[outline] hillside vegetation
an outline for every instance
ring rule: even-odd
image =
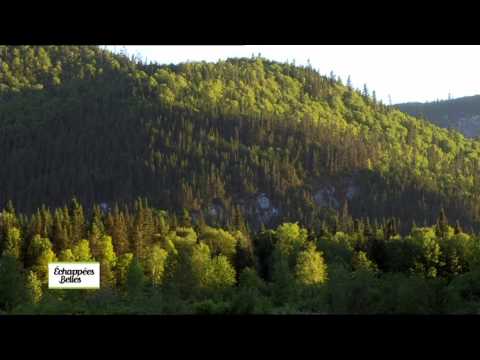
[[[460,313],[477,314],[480,308],[480,237],[463,231],[459,224],[451,226],[443,211],[435,224],[428,227],[413,227],[407,236],[400,235],[395,220],[382,224],[351,220],[348,216],[341,216],[333,228],[324,223],[318,231],[302,227],[296,223],[284,223],[273,229],[251,234],[240,224],[226,228],[212,227],[205,224],[193,224],[187,212],[180,218],[149,206],[146,200],[139,199],[132,207],[118,208],[107,212],[96,206],[85,214],[82,205],[75,200],[63,207],[51,210],[43,208],[30,217],[17,212],[10,203],[0,216],[0,310],[9,314],[295,314],[441,314]],[[100,263],[100,290],[61,290],[48,288],[48,263],[57,261],[70,262],[96,261]]]
[[[0,311],[12,313],[477,313],[479,300],[478,279],[479,274],[480,142],[379,103],[366,87],[360,93],[331,74],[328,78],[314,69],[269,61],[259,57],[226,60],[217,63],[151,64],[93,46],[0,46],[0,209]],[[102,290],[98,291],[52,291],[47,289],[47,263],[54,261],[100,261]]]
[[[32,211],[43,204],[59,206],[75,196],[84,204],[121,202],[132,203],[139,195],[148,198],[154,206],[177,212],[187,209],[198,217],[211,215],[213,223],[227,224],[239,212],[253,223],[260,219],[268,226],[274,226],[283,220],[298,220],[310,226],[320,217],[326,217],[322,208],[331,205],[338,210],[346,206],[355,217],[385,218],[396,216],[406,224],[413,221],[432,223],[443,205],[449,217],[476,228],[479,212],[479,143],[379,104],[368,93],[361,93],[331,77],[327,78],[310,68],[272,62],[261,58],[233,59],[216,63],[189,63],[172,66],[148,64],[94,47],[54,46],[50,47],[2,46],[0,50],[0,160],[3,166],[0,181],[0,202],[12,201],[19,210]],[[269,213],[258,207],[255,199],[262,194],[269,200]]]

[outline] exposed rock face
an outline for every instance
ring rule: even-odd
[[[225,209],[221,201],[217,199],[214,199],[208,206],[206,209],[206,217],[211,219],[213,220],[217,220],[221,221],[224,219],[225,215]]]
[[[239,200],[237,205],[250,219],[258,230],[262,224],[268,226],[273,225],[276,219],[278,219],[281,213],[280,209],[274,205],[274,203],[268,195],[264,193],[260,193],[252,198],[244,200],[244,199]]]
[[[262,223],[267,225],[271,223],[274,219],[276,217],[279,215],[279,210],[276,208],[271,208],[265,211],[262,211],[258,213],[259,217],[259,219]]]
[[[256,198],[256,204],[254,212],[260,222],[266,225],[270,224],[274,218],[279,215],[279,209],[273,206],[271,201],[266,194],[262,193]]]
[[[109,206],[108,207],[108,203],[104,202],[101,202],[99,206],[101,210],[103,213],[107,213],[111,210]]]
[[[270,201],[266,195],[262,193],[257,199],[257,203],[260,208],[264,210],[266,210],[270,208]]]
[[[335,188],[334,187],[330,185],[326,185],[320,189],[315,192],[314,199],[316,203],[319,207],[328,207],[339,208],[339,202],[336,198],[335,194],[336,194]]]
[[[208,214],[209,215],[213,217],[217,217],[219,215],[220,211],[220,209],[218,209],[218,207],[212,204],[210,204],[207,210]]]
[[[360,191],[359,187],[356,183],[354,177],[350,177],[342,180],[334,185],[330,184],[326,184],[321,186],[314,194],[314,200],[318,207],[328,207],[332,208],[339,209],[341,204],[345,201],[349,201],[353,199],[358,195]]]
[[[191,210],[190,214],[192,221],[194,224],[198,223],[201,217],[202,216],[201,211],[197,210]]]
[[[262,224],[266,226],[275,226],[277,220],[281,219],[282,213],[281,209],[276,205],[274,200],[265,193],[261,193],[249,198],[238,198],[233,201],[233,205],[237,207],[254,225],[253,226],[258,229]],[[313,195],[314,200],[317,206],[336,209],[338,210],[345,201],[349,201],[353,199],[359,194],[360,190],[355,181],[355,175],[351,175],[351,177],[342,179],[335,183],[328,183],[318,186]],[[201,212],[205,216],[205,220],[209,221],[220,222],[226,219],[226,208],[220,199],[215,199],[209,204]],[[200,210],[198,214],[190,213],[195,222],[200,217]]]
[[[346,199],[351,200],[359,193],[359,188],[357,184],[355,182],[353,178],[348,180],[345,191],[345,195]]]

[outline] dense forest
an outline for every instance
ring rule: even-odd
[[[480,134],[480,95],[424,103],[407,103],[395,105],[396,108],[411,115],[424,118],[443,128],[449,128],[456,129],[467,137],[478,137]]]
[[[272,62],[262,58],[232,59],[215,63],[188,63],[171,66],[145,63],[135,58],[111,53],[98,47],[80,46],[20,47],[4,46],[0,49],[0,161],[2,165],[0,180],[0,204],[12,200],[18,210],[30,213],[42,205],[61,206],[75,196],[88,208],[98,202],[109,206],[114,202],[132,203],[138,196],[148,198],[152,206],[179,213],[186,209],[197,219],[204,216],[211,225],[229,226],[235,216],[244,216],[254,231],[262,226],[274,227],[284,221],[300,221],[308,227],[319,227],[319,219],[330,218],[345,207],[354,216],[381,220],[393,216],[400,218],[402,231],[408,231],[414,219],[419,224],[433,224],[442,206],[452,219],[461,221],[465,228],[478,230],[480,209],[479,195],[480,143],[463,137],[460,133],[442,129],[379,103],[366,87],[361,91],[354,90],[347,79],[345,86],[333,73],[327,78],[312,68]]]
[[[380,223],[341,217],[332,227],[324,222],[318,232],[295,223],[284,223],[273,229],[265,229],[250,235],[241,224],[227,228],[212,227],[204,223],[193,224],[187,211],[181,217],[150,207],[146,199],[138,199],[132,207],[115,205],[112,211],[102,210],[101,206],[95,205],[88,216],[79,202],[73,199],[68,205],[53,210],[43,207],[30,216],[18,213],[10,203],[0,215],[0,311],[10,314],[342,314],[427,314],[478,313],[480,306],[480,237],[465,232],[457,222],[452,226],[442,210],[435,224],[428,227],[413,227],[408,235],[400,236],[395,219]],[[93,261],[100,262],[101,290],[69,290],[47,289],[48,263],[56,261]]]
[[[125,54],[115,54],[96,46],[0,46],[0,209],[4,209],[0,217],[0,309],[9,312],[152,312],[316,312],[339,313],[476,311],[475,279],[480,218],[480,143],[452,129],[445,129],[380,103],[366,85],[359,91],[332,73],[328,77],[309,66],[273,62],[260,57],[171,65],[149,63]],[[45,287],[45,265],[53,259],[80,260],[95,259],[101,263],[102,290],[97,292],[49,291]]]

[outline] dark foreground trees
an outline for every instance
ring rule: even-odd
[[[350,231],[338,231],[325,225],[320,234],[297,223],[284,223],[273,229],[252,233],[214,227],[194,220],[188,227],[178,223],[177,216],[150,207],[145,204],[100,212],[79,207],[66,208],[64,227],[69,230],[81,218],[84,225],[72,233],[59,232],[52,218],[59,210],[42,209],[32,215],[18,214],[12,207],[0,213],[0,310],[5,313],[78,314],[150,313],[165,314],[196,313],[200,314],[315,313],[353,314],[436,313],[476,313],[480,307],[479,271],[480,257],[480,238],[475,234],[463,233],[458,224],[452,228],[443,213],[433,227],[416,227],[404,236],[396,234],[387,238],[384,234],[392,232],[392,221],[374,225],[358,218]],[[47,289],[47,265],[56,259],[72,261],[98,261],[101,265],[101,290],[61,290]],[[122,223],[122,233],[112,230],[108,223]],[[150,214],[150,220],[141,224],[134,220],[146,214]],[[128,252],[122,252],[119,242],[129,241]]]

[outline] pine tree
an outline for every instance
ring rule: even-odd
[[[73,244],[68,234],[66,227],[64,226],[64,222],[62,218],[62,211],[56,211],[54,219],[53,228],[52,240],[54,247],[57,252],[61,252],[61,251],[72,247]]]
[[[364,84],[363,89],[362,95],[366,98],[370,97],[369,96],[369,91],[366,84]]]
[[[20,260],[21,256],[22,242],[21,230],[16,227],[9,227],[6,232],[5,243],[3,253],[3,255],[10,256],[14,257],[15,259]]]
[[[109,234],[111,234],[114,247],[115,251],[118,255],[122,255],[130,251],[130,248],[128,234],[128,226],[124,214],[120,212],[117,206],[115,206],[113,216],[108,228]]]
[[[448,220],[445,213],[444,209],[442,206],[437,222],[436,231],[438,236],[442,238],[446,237],[445,236],[448,232]]]
[[[454,228],[454,232],[455,234],[459,234],[463,232],[463,231],[460,225],[459,220],[456,220],[455,226]]]
[[[186,227],[191,227],[192,225],[192,220],[190,214],[188,210],[184,208],[183,211],[181,222],[181,226]]]
[[[143,269],[140,263],[137,258],[134,258],[129,267],[127,275],[126,284],[127,293],[130,298],[134,299],[138,299],[142,295],[144,287],[145,281],[145,277]]]
[[[94,259],[100,259],[101,255],[101,243],[100,245],[101,240],[104,235],[100,230],[95,223],[92,223],[90,233],[88,239],[91,252]]]
[[[37,304],[41,301],[43,293],[42,288],[42,284],[40,280],[37,276],[35,272],[31,271],[29,271],[26,278],[26,284],[27,298],[29,302],[33,304]]]
[[[23,279],[20,270],[20,265],[15,257],[6,255],[0,257],[0,310],[9,311],[19,304],[22,299],[24,294]]]
[[[385,241],[387,241],[392,237],[396,235],[395,222],[394,218],[390,218],[392,219],[389,219],[384,228],[384,237]]]
[[[84,238],[85,234],[85,219],[84,215],[83,208],[75,197],[71,202],[72,225],[71,234],[71,240],[75,245],[79,241]]]

